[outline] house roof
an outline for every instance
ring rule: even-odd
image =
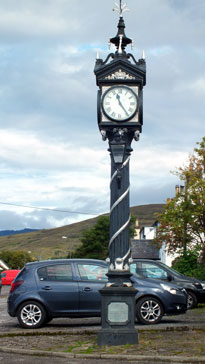
[[[131,246],[132,258],[139,259],[147,259],[158,260],[160,259],[159,254],[159,249],[153,244],[153,240],[139,239],[132,239],[131,242]]]

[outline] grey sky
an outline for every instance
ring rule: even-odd
[[[102,142],[97,126],[96,109],[96,101],[97,89],[93,72],[96,52],[100,52],[101,57],[105,58],[109,51],[107,47],[108,39],[117,33],[118,14],[112,10],[115,1],[73,0],[1,0],[0,5],[0,168],[1,172],[0,187],[0,201],[17,204],[100,214],[109,211],[109,192],[110,162],[107,150],[107,142]],[[126,0],[130,11],[124,14],[127,36],[133,38],[135,43],[133,54],[138,60],[145,49],[147,68],[147,84],[144,90],[144,123],[143,132],[138,143],[133,143],[133,152],[131,158],[131,205],[165,202],[167,197],[173,194],[175,184],[179,182],[169,171],[185,163],[196,144],[204,135],[205,104],[205,48],[204,44],[205,28],[205,0]],[[90,217],[86,215],[40,211],[0,204],[0,229],[32,227],[46,228],[62,225]]]

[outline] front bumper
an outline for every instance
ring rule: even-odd
[[[185,289],[181,289],[176,295],[172,295],[172,297],[170,297],[170,303],[168,307],[167,306],[166,314],[169,315],[175,315],[182,314],[186,313],[187,309],[187,301],[188,297],[187,293]]]
[[[187,304],[178,303],[178,302],[174,304],[173,305],[173,306],[168,309],[166,313],[168,315],[177,315],[186,313],[187,309]]]
[[[197,293],[197,299],[198,303],[205,303],[205,289],[200,289],[202,290],[198,290]]]

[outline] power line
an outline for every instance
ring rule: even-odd
[[[22,205],[18,204],[10,203],[1,202],[0,200],[0,204],[5,205],[13,206],[18,207],[23,207],[33,209],[39,210],[43,210],[57,212],[69,213],[73,214],[90,215],[97,216],[100,214],[94,213],[83,212],[73,211],[57,209],[46,208],[33,206]]]

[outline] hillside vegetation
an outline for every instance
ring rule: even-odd
[[[84,231],[90,228],[95,224],[98,217],[57,228],[40,230],[29,233],[20,234],[0,237],[0,251],[5,250],[23,250],[31,253],[34,258],[41,259],[65,257],[73,252],[81,244],[80,239],[83,232]],[[156,213],[161,213],[164,206],[163,204],[153,204],[151,205],[146,205],[131,207],[131,214],[139,220],[139,226],[149,226],[153,224],[156,219]],[[65,236],[68,238],[61,238]]]

